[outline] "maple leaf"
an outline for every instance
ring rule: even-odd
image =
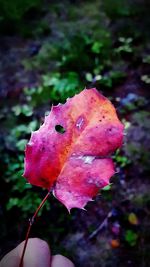
[[[99,190],[109,184],[109,180],[115,171],[113,162],[109,155],[122,145],[124,125],[118,119],[115,109],[109,100],[102,95],[94,88],[83,90],[81,93],[68,100],[65,104],[60,104],[53,106],[49,115],[45,117],[44,123],[39,130],[32,133],[30,140],[26,147],[25,154],[25,167],[24,176],[31,184],[45,188],[49,190],[52,188],[54,196],[67,207],[68,210],[75,207],[82,208],[97,194]]]

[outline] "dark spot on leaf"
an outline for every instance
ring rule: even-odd
[[[55,128],[55,130],[59,133],[64,134],[66,131],[64,127],[60,125],[56,125]]]

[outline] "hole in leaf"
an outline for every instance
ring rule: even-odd
[[[55,128],[55,130],[59,133],[64,134],[66,131],[64,127],[60,125],[56,125]]]

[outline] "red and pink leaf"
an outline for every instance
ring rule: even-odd
[[[45,119],[44,123],[39,130],[32,133],[30,140],[26,147],[25,156],[25,170],[24,175],[31,184],[45,188],[49,190],[52,188],[55,197],[61,201],[69,210],[74,207],[83,208],[97,193],[100,189],[109,184],[109,180],[115,171],[113,162],[109,155],[122,145],[124,127],[118,118],[115,109],[109,100],[103,96],[94,88],[84,90],[79,94],[70,99],[63,105],[53,106],[49,115]],[[56,129],[63,126],[64,132],[60,132]]]

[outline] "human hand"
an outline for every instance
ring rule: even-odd
[[[53,256],[51,254],[50,248],[46,242],[40,239],[36,238],[29,238],[28,243],[25,254],[23,263],[23,267],[74,267],[74,264],[67,258],[61,255],[57,255]],[[20,262],[21,257],[24,244],[25,240],[10,252],[2,259],[0,263],[0,267],[18,267]]]

